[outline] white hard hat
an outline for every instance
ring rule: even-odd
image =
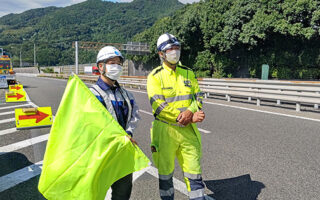
[[[168,33],[164,33],[166,34],[162,34],[158,39],[157,44],[157,50],[160,51],[166,51],[166,50],[171,48],[173,46],[180,46],[180,44],[176,37],[173,35]]]
[[[119,50],[112,46],[106,46],[102,48],[99,52],[97,56],[96,64],[97,63],[98,63],[102,61],[105,61],[112,58],[116,57],[120,57],[120,59],[123,63],[124,58]]]

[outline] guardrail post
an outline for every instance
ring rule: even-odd
[[[226,95],[227,101],[230,102],[231,100],[231,99],[230,95]]]
[[[301,103],[296,103],[296,111],[299,112],[301,111]]]
[[[248,97],[248,98],[249,103],[252,99],[251,97]],[[249,90],[251,91],[252,89],[250,86]]]
[[[228,99],[228,96],[227,93],[225,97]],[[229,86],[226,86],[226,88],[229,88]]]
[[[319,109],[319,105],[317,104],[315,104],[314,107],[314,109]],[[316,92],[316,94],[319,94],[319,92]]]
[[[277,105],[281,105],[281,100],[277,100]],[[277,90],[281,92],[283,90],[279,89],[281,90]]]
[[[258,97],[257,99],[257,106],[260,106],[261,102],[261,101]]]

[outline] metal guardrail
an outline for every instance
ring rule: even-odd
[[[313,104],[315,109],[319,109],[320,99],[320,82],[294,81],[276,81],[270,80],[266,81],[258,80],[230,79],[222,79],[200,78],[198,82],[202,92],[205,92],[205,99],[211,95],[225,95],[227,101],[231,101],[231,97],[243,97],[251,101],[253,97],[256,101],[257,106],[260,106],[262,100],[273,100],[277,101],[277,104],[281,104],[281,101],[296,103],[296,111],[301,111],[301,103]],[[146,89],[147,81],[146,77],[124,77],[119,80],[120,85],[125,85],[131,87],[135,87],[139,89]],[[91,81],[96,81],[98,76],[91,76],[79,75],[80,79]],[[67,79],[68,75],[55,74],[57,75],[48,75]]]

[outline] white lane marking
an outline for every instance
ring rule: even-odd
[[[1,130],[0,132],[0,136],[12,133],[16,132],[18,130],[15,128],[10,128],[12,129]]]
[[[198,129],[199,131],[207,134],[211,133],[211,131],[206,130],[199,128]]]
[[[32,178],[40,174],[41,172],[43,160],[34,164],[8,174],[1,177],[0,178],[0,193],[15,186]]]
[[[14,114],[15,112],[16,111],[12,111],[8,112],[0,113],[0,116],[5,115]]]
[[[15,118],[8,118],[10,119],[0,120],[0,124],[10,122],[15,121]]]
[[[149,112],[139,109],[140,110],[138,111],[146,114],[154,116],[153,115],[153,114]]]
[[[49,137],[49,134],[44,134],[46,135],[43,135],[29,139],[15,143],[1,147],[0,148],[0,155],[7,153],[5,152],[10,152],[18,150],[26,147],[31,146],[38,143],[45,141],[47,141]]]
[[[134,92],[142,93],[147,94],[147,92],[140,91],[129,89],[125,87],[126,90]]]
[[[204,103],[215,105],[234,108],[245,110],[258,112],[270,114],[282,116],[294,118],[300,119],[313,121],[320,122],[320,119],[317,119],[304,117],[292,115],[279,113],[267,111],[258,110],[249,108],[235,106],[222,104],[210,102],[206,102]]]
[[[0,110],[11,109],[12,108],[16,108],[21,107],[28,106],[31,104],[27,103],[29,104],[16,105],[14,106],[0,107]]]
[[[133,173],[133,178],[132,182],[134,182],[142,175],[146,172],[148,171],[151,166],[151,164],[150,162],[149,164],[150,166],[149,166],[139,171]]]
[[[245,110],[258,112],[270,114],[282,116],[294,118],[300,119],[313,121],[320,122],[320,119],[316,119],[312,118],[304,117],[293,115],[279,113],[267,111],[265,111],[254,109],[248,108],[237,106],[228,105],[219,103],[215,103],[206,101],[203,101],[204,103],[209,104],[221,106],[234,108],[239,109]],[[135,90],[128,90],[130,91],[140,93],[145,93],[147,92],[143,92]]]
[[[173,178],[174,189],[178,190],[178,191],[187,196],[188,196],[188,193],[185,183],[179,180],[174,177]],[[147,174],[148,173],[153,176],[157,178],[158,178],[158,169],[152,166],[149,166],[151,167],[147,170]],[[214,200],[213,198],[207,195],[205,195],[205,198],[208,200]]]
[[[207,134],[211,133],[211,131],[206,130],[199,128],[198,129],[199,131]],[[139,109],[141,110],[138,111],[152,116],[153,116],[153,114],[144,110]]]

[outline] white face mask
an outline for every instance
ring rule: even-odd
[[[180,58],[180,50],[173,50],[165,54],[166,55],[166,59],[169,63],[174,64],[178,63],[178,62]]]
[[[117,64],[106,64],[106,71],[105,76],[113,80],[117,80],[119,79],[122,72],[122,66]]]

